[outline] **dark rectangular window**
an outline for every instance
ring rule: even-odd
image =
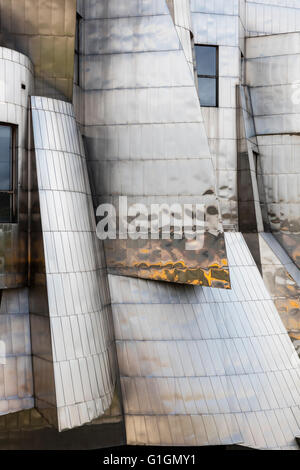
[[[74,69],[74,83],[79,86],[80,86],[80,62],[79,64],[80,58],[80,38],[81,30],[80,32],[82,18],[77,12],[76,18],[76,22],[75,43],[75,48]]]
[[[15,222],[16,212],[16,175],[15,138],[16,130],[15,126],[0,124],[0,223],[11,223]]]
[[[256,175],[257,176],[258,176],[259,164],[259,154],[257,152],[253,151],[254,164]]]
[[[201,105],[207,107],[218,107],[218,46],[195,45],[196,60],[198,83],[198,89],[200,101]]]

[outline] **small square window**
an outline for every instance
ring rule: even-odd
[[[16,127],[11,125],[4,124],[0,124],[0,223],[11,223],[15,222],[16,210],[16,161],[15,141]]]

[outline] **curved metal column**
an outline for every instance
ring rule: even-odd
[[[41,293],[44,297],[39,299],[35,296],[32,336],[36,338],[33,352],[34,356],[35,391],[38,409],[61,430],[81,425],[90,421],[103,414],[110,406],[116,383],[112,321],[107,281],[100,244],[96,236],[95,218],[93,209],[82,140],[75,121],[72,105],[51,99],[32,97],[32,111],[38,190],[45,261],[45,273],[46,289]],[[54,374],[54,383],[47,385],[47,375]],[[45,351],[44,344],[50,341],[50,350]],[[38,283],[42,275],[37,275],[33,283]],[[37,340],[43,334],[45,341]]]
[[[28,175],[27,160],[28,96],[32,94],[34,81],[33,76],[33,66],[29,59],[23,55],[15,51],[4,48],[0,48],[0,122],[11,124],[16,126],[16,142],[17,182],[17,188],[18,193],[17,202],[17,219],[14,224],[6,224],[0,223],[0,289],[14,288],[27,286],[28,257],[27,246],[28,202],[28,190],[27,183]]]
[[[214,445],[240,443],[249,447],[265,449],[298,448],[295,437],[299,432],[300,420],[300,361],[289,338],[242,235],[238,233],[226,233],[225,237],[231,273],[232,289],[227,291],[193,286],[170,286],[166,288],[160,283],[109,276],[110,281],[116,337],[126,420],[127,439],[129,444],[150,445]]]
[[[17,170],[16,192],[17,217],[13,224],[6,224],[0,223],[0,415],[27,409],[33,407],[33,392],[28,297],[27,285],[28,261],[27,239],[28,221],[28,158],[27,151],[28,97],[33,91],[33,66],[28,58],[16,51],[1,47],[0,52],[0,122],[15,125],[15,150]]]

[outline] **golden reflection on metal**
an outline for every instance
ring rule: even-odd
[[[106,259],[109,272],[112,274],[136,277],[144,279],[218,288],[230,289],[230,278],[223,233],[215,236],[205,232],[203,248],[199,250],[186,250],[186,239],[176,240],[172,239],[166,240],[111,240],[105,242]]]
[[[34,0],[30,1],[24,0],[0,0],[0,45],[22,52],[30,58],[34,65],[36,94],[71,101],[73,88],[75,35],[76,9],[76,0]]]
[[[299,232],[297,233],[286,233],[286,228],[282,227],[281,228],[281,232],[274,232],[274,235],[279,242],[286,251],[290,257],[294,262],[300,270],[300,237]]]
[[[259,238],[262,263],[262,273],[265,284],[274,302],[283,323],[291,339],[294,343],[296,350],[300,353],[299,345],[295,342],[300,340],[300,287],[296,281],[289,273],[271,248],[261,236]]]

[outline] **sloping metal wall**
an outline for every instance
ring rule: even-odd
[[[242,235],[238,233],[225,233],[233,289],[227,291],[193,286],[173,286],[164,290],[160,284],[144,281],[109,276],[112,298],[115,328],[126,421],[127,440],[129,444],[150,445],[217,445],[241,442],[246,446],[268,449],[298,448],[295,437],[299,430],[300,420],[300,394],[299,387],[300,361],[289,338]]]
[[[87,149],[88,165],[95,208],[102,202],[111,202],[118,208],[118,196],[128,196],[128,204],[143,203],[149,208],[152,203],[196,203],[205,205],[206,222],[203,248],[191,252],[185,251],[185,240],[161,240],[115,241],[106,243],[106,258],[110,272],[158,280],[229,287],[229,277],[218,203],[215,193],[215,174],[206,136],[200,104],[192,74],[166,2],[152,2],[145,0],[125,2],[105,1],[96,3],[88,0],[84,4],[84,18],[82,28],[82,87],[84,91],[82,101],[84,112],[83,131]]]

